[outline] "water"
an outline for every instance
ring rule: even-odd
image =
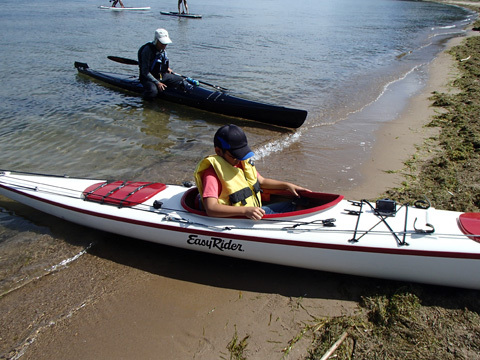
[[[445,39],[461,35],[472,14],[461,8],[427,2],[384,0],[298,0],[247,0],[234,2],[211,0],[189,2],[190,12],[203,14],[203,19],[181,19],[159,15],[161,10],[176,11],[176,1],[125,1],[127,6],[152,6],[150,12],[114,12],[97,9],[101,2],[62,0],[3,0],[0,16],[0,82],[0,168],[84,177],[155,180],[173,184],[192,179],[193,168],[201,157],[212,152],[212,136],[220,125],[230,122],[243,127],[256,154],[257,165],[263,175],[284,179],[315,189],[337,193],[361,183],[360,165],[367,160],[374,140],[371,134],[381,123],[392,120],[425,82],[425,67],[442,48]],[[275,129],[254,122],[220,116],[168,103],[145,103],[142,99],[101,85],[78,74],[73,66],[74,61],[87,62],[93,69],[137,75],[137,68],[108,61],[108,54],[136,59],[137,49],[152,38],[156,27],[167,28],[174,43],[167,48],[173,71],[231,89],[234,94],[247,98],[309,110],[306,124],[297,131]],[[10,211],[19,206],[1,199],[0,206],[9,209],[0,214],[0,268],[2,293],[44,274],[54,266],[81,253],[93,241],[80,226],[80,234],[69,234],[70,225],[19,207],[18,213]]]

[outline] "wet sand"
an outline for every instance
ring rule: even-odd
[[[246,354],[248,359],[281,359],[291,340],[298,336],[303,326],[315,318],[354,313],[360,297],[367,290],[381,287],[384,281],[237,260],[156,245],[96,232],[88,232],[95,244],[90,251],[68,266],[32,282],[0,299],[1,346],[0,353],[7,358],[38,359],[229,359],[228,343],[237,335],[239,341],[248,335]],[[385,173],[389,170],[401,170],[404,161],[417,151],[415,145],[420,144],[435,130],[423,128],[433,113],[428,98],[433,90],[444,91],[450,76],[455,74],[452,58],[443,52],[430,66],[428,84],[419,96],[413,99],[403,115],[377,132],[374,153],[364,169],[365,183],[345,195],[350,198],[373,198],[402,181],[401,174]],[[306,356],[309,340],[308,334],[294,344],[286,359],[300,359]],[[86,232],[84,227],[64,224],[72,234]],[[464,39],[454,39],[449,44],[454,45]]]

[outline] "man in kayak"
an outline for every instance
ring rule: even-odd
[[[165,50],[167,45],[172,43],[167,30],[159,28],[155,32],[154,40],[143,45],[138,52],[138,57],[140,76],[140,81],[144,88],[144,98],[148,100],[156,97],[159,92],[163,91],[170,86],[174,88],[184,85],[183,78],[173,73],[169,66],[169,61]]]
[[[249,147],[246,136],[242,129],[233,124],[223,126],[216,132],[214,139],[215,155],[208,156],[199,162],[194,174],[196,183],[201,197],[203,206],[209,216],[220,217],[244,216],[254,220],[260,220],[264,215],[294,211],[301,201],[288,201],[262,206],[261,195],[261,189],[281,189],[289,191],[299,198],[298,191],[311,191],[288,182],[265,178],[258,173],[251,158],[254,154]]]

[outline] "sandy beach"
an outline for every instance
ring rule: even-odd
[[[353,314],[365,289],[380,287],[384,281],[242,261],[125,239],[84,229],[75,225],[61,223],[54,234],[60,238],[70,237],[81,231],[83,238],[95,243],[94,247],[67,266],[4,296],[0,302],[1,344],[0,351],[7,358],[36,359],[230,359],[228,344],[237,336],[239,341],[247,337],[247,359],[301,359],[306,356],[310,343],[308,334],[300,338],[285,355],[291,341],[300,335],[303,325],[316,318]],[[361,186],[345,194],[347,198],[375,198],[387,189],[399,185],[402,180],[401,170],[404,163],[435,130],[423,127],[434,113],[429,98],[433,90],[448,92],[447,83],[457,75],[452,58],[444,51],[430,64],[428,85],[410,103],[398,119],[382,127],[375,135],[376,141],[372,157],[364,166],[365,181]],[[448,47],[459,44],[464,38],[456,38],[448,42]],[[22,205],[12,205],[17,213],[28,211]],[[39,324],[35,329],[24,324]]]

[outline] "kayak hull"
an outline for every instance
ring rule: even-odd
[[[207,89],[201,86],[195,86],[190,91],[185,91],[168,88],[159,94],[158,98],[164,100],[219,114],[243,118],[283,127],[293,128],[297,128],[303,125],[307,115],[306,111],[252,101],[233,96],[223,91]],[[75,62],[75,66],[80,73],[96,79],[119,88],[139,94],[143,93],[143,87],[137,78],[133,78],[132,76],[112,75],[90,69],[86,63]]]
[[[202,19],[202,15],[198,14],[189,14],[174,12],[161,11],[159,12],[163,15],[179,17],[188,18]]]
[[[375,209],[363,203],[347,201],[340,195],[314,193],[306,196],[327,199],[326,203],[314,209],[267,217],[259,221],[235,218],[222,219],[209,217],[189,205],[189,194],[197,189],[173,185],[157,186],[158,192],[153,191],[145,201],[126,205],[89,199],[87,190],[100,186],[106,181],[4,172],[0,176],[0,194],[44,212],[78,224],[121,235],[166,245],[244,259],[346,274],[475,289],[480,289],[480,243],[462,232],[457,223],[461,213],[431,209],[419,209],[411,207],[398,207],[395,216],[379,217]],[[435,232],[429,232],[430,227],[435,227]]]

